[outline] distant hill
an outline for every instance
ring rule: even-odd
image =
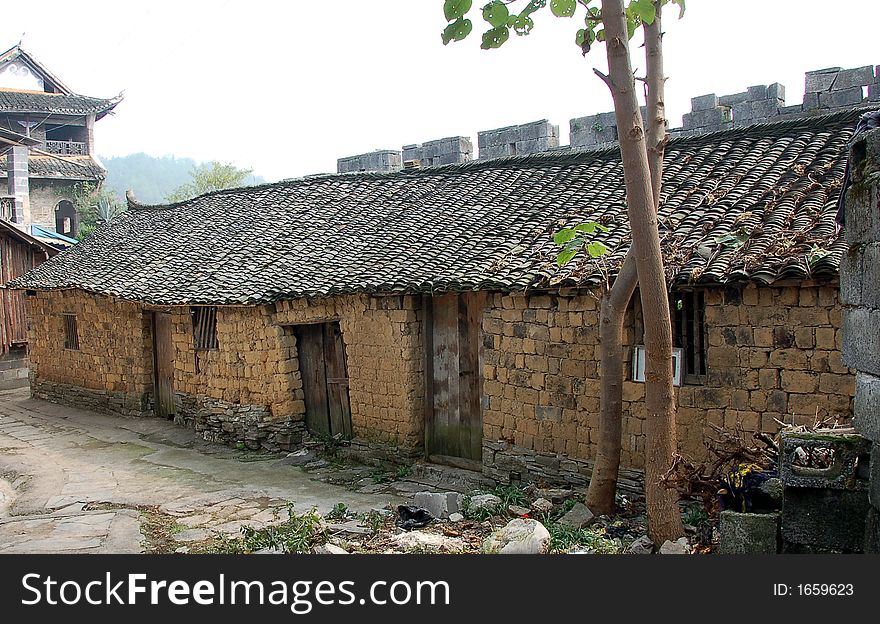
[[[154,157],[143,153],[137,153],[124,156],[112,157],[100,157],[101,161],[108,171],[105,185],[123,200],[127,189],[133,190],[137,199],[146,204],[163,203],[167,195],[183,184],[191,182],[190,171],[200,163],[190,158],[177,158],[173,156]],[[248,184],[259,184],[266,181],[260,176],[251,176]]]

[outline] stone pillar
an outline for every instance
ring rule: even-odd
[[[857,370],[854,409],[855,428],[872,442],[870,466],[869,500],[870,504],[865,542],[865,552],[880,553],[880,130],[873,130],[855,143],[850,154],[851,185],[846,195],[845,236],[850,248],[841,263],[841,302],[843,306],[843,360],[845,364]]]
[[[13,223],[21,229],[25,229],[31,222],[29,190],[28,147],[16,145],[8,148],[7,159],[8,194],[14,197],[15,205]]]

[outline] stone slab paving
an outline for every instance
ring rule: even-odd
[[[357,491],[327,482],[328,469],[308,473],[298,466],[285,465],[269,455],[264,458],[203,442],[192,432],[162,419],[141,419],[104,415],[30,398],[28,388],[0,391],[0,553],[120,553],[143,552],[142,511],[150,508],[174,517],[179,529],[175,540],[201,539],[218,531],[236,535],[243,525],[260,527],[287,519],[288,501],[300,512],[314,507],[324,515],[338,503],[342,503],[358,514],[402,502],[406,487],[395,484]],[[354,469],[354,475],[363,475],[365,468]]]

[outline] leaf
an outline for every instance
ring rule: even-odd
[[[466,38],[471,33],[473,26],[471,20],[459,18],[455,21],[447,25],[442,34],[443,45],[447,45],[451,41],[460,41]]]
[[[563,228],[557,232],[553,237],[554,243],[561,246],[575,238],[576,234],[575,229],[569,228]]]
[[[569,263],[576,255],[578,251],[562,251],[557,256],[557,264],[559,267],[563,267]]]
[[[483,33],[481,48],[486,50],[500,47],[509,39],[509,29],[505,26],[501,26],[490,30]]]
[[[597,231],[608,232],[609,228],[597,222],[588,222],[577,225],[574,229],[577,231],[580,231],[589,234],[593,234]]]
[[[513,28],[517,35],[528,35],[534,26],[534,21],[524,13],[517,16],[514,21]]]
[[[552,13],[557,17],[572,17],[575,13],[577,4],[576,0],[551,0],[550,5]]]
[[[656,16],[656,9],[653,0],[631,0],[629,10],[645,24],[652,24]]]
[[[680,20],[683,16],[685,12],[685,0],[671,0],[672,4],[678,5],[680,10],[679,17]]]
[[[494,0],[483,7],[483,18],[494,28],[500,27],[506,25],[510,15],[507,6],[499,0]]]
[[[451,22],[464,16],[472,7],[472,0],[445,0],[443,7],[445,17],[448,22]]]
[[[577,31],[576,36],[576,40],[575,42],[577,46],[582,47],[587,40],[587,30],[582,28]]]
[[[595,241],[589,243],[586,247],[587,251],[591,258],[598,258],[608,253],[608,248],[604,244],[600,242]]]

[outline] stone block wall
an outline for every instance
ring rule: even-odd
[[[873,130],[853,145],[849,161],[852,185],[846,195],[845,234],[849,247],[841,267],[841,300],[844,306],[843,356],[846,363],[857,370],[854,420],[857,430],[873,443],[870,462],[869,511],[864,550],[874,553],[880,552],[880,130]]]
[[[337,161],[337,173],[364,172],[390,172],[402,169],[402,152],[395,150],[377,150],[369,153],[340,158]]]
[[[29,337],[29,352],[32,392],[35,397],[100,411],[138,416],[151,414],[153,384],[151,335],[148,317],[139,304],[73,290],[36,293],[26,298],[30,322]],[[76,314],[80,350],[65,349],[64,313]]]
[[[409,145],[403,146],[403,158],[404,166],[408,167],[413,162],[417,162],[420,168],[467,162],[473,159],[473,147],[470,137],[450,137],[430,141],[420,144]]]
[[[742,290],[705,290],[708,370],[703,383],[676,388],[680,452],[698,461],[707,458],[706,436],[713,435],[708,423],[728,428],[740,427],[747,433],[778,431],[778,421],[808,424],[827,415],[850,418],[855,377],[840,359],[841,317],[835,285],[810,285],[798,286],[759,287],[751,285]],[[560,295],[497,295],[492,296],[483,322],[484,410],[484,463],[490,474],[499,464],[501,474],[524,464],[533,477],[575,481],[588,467],[558,465],[561,459],[587,461],[594,457],[597,443],[599,404],[598,302],[588,294]],[[630,362],[625,363],[622,466],[641,469],[644,464],[644,384],[630,381]],[[634,345],[635,325],[631,319],[625,337],[628,346]],[[540,462],[520,459],[532,453],[544,458]]]
[[[0,353],[0,390],[23,387],[29,385],[29,366],[26,347],[22,346],[13,346],[10,350],[5,353]]]
[[[542,120],[534,122],[478,132],[479,159],[483,160],[493,158],[531,154],[549,150],[559,146],[559,127],[546,120]]]

